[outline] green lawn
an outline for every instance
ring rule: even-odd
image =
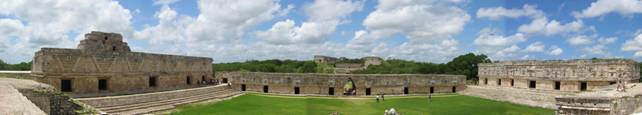
[[[330,99],[315,97],[280,97],[268,96],[257,94],[247,94],[230,100],[207,104],[187,105],[178,107],[178,110],[171,114],[184,115],[201,115],[205,114],[210,115],[327,115],[333,112],[337,111],[343,115],[381,115],[385,109],[394,108],[400,113],[404,115],[426,115],[430,114],[439,115],[501,115],[506,114],[529,115],[554,114],[554,110],[548,109],[531,107],[503,102],[494,101],[480,98],[460,95],[441,95],[432,97],[432,102],[428,102],[427,97],[387,97],[385,101],[377,103],[374,99]]]

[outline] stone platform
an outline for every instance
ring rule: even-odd
[[[458,92],[461,94],[499,101],[512,102],[512,103],[528,105],[530,106],[547,108],[552,109],[556,109],[555,100],[555,96],[570,96],[576,94],[573,92],[565,92],[545,90],[530,89],[526,89],[506,87],[486,86],[468,85],[466,90]]]
[[[226,85],[219,85],[217,86],[211,86],[196,88],[170,91],[149,93],[129,95],[88,98],[80,98],[74,99],[83,102],[97,109],[102,112],[110,114],[139,114],[155,112],[165,110],[174,109],[177,105],[186,104],[203,101],[214,99],[219,99],[232,97],[243,93],[232,89]]]

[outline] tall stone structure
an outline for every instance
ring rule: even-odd
[[[85,35],[85,39],[80,42],[77,49],[47,48],[43,48],[34,54],[32,69],[32,75],[36,76],[38,81],[49,84],[65,92],[69,92],[76,96],[113,95],[135,93],[191,87],[196,86],[199,81],[212,78],[212,58],[173,55],[146,53],[140,52],[131,52],[129,47],[120,34],[99,32],[92,32]]]
[[[479,64],[479,84],[484,85],[519,88],[526,88],[548,90],[571,91],[579,91],[592,90],[604,86],[615,84],[619,81],[632,82],[636,82],[640,79],[639,68],[634,60],[618,59],[578,59],[576,60],[559,60],[537,61],[533,60],[519,61],[510,61],[491,63],[485,63]]]

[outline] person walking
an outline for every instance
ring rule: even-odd
[[[430,103],[432,100],[431,98],[432,94],[432,93],[428,93],[428,98]]]

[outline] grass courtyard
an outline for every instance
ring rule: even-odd
[[[178,107],[177,111],[171,113],[178,115],[201,115],[205,114],[212,115],[327,115],[334,112],[338,112],[344,115],[381,115],[385,109],[394,108],[402,115],[427,115],[431,114],[436,115],[502,115],[506,114],[517,115],[545,115],[554,114],[553,110],[549,109],[532,107],[504,102],[490,100],[474,97],[459,95],[434,95],[430,103],[426,97],[417,96],[399,97],[386,97],[386,101],[378,102],[373,98],[344,98],[322,97],[275,96],[249,93],[232,99],[214,103],[186,105]]]

